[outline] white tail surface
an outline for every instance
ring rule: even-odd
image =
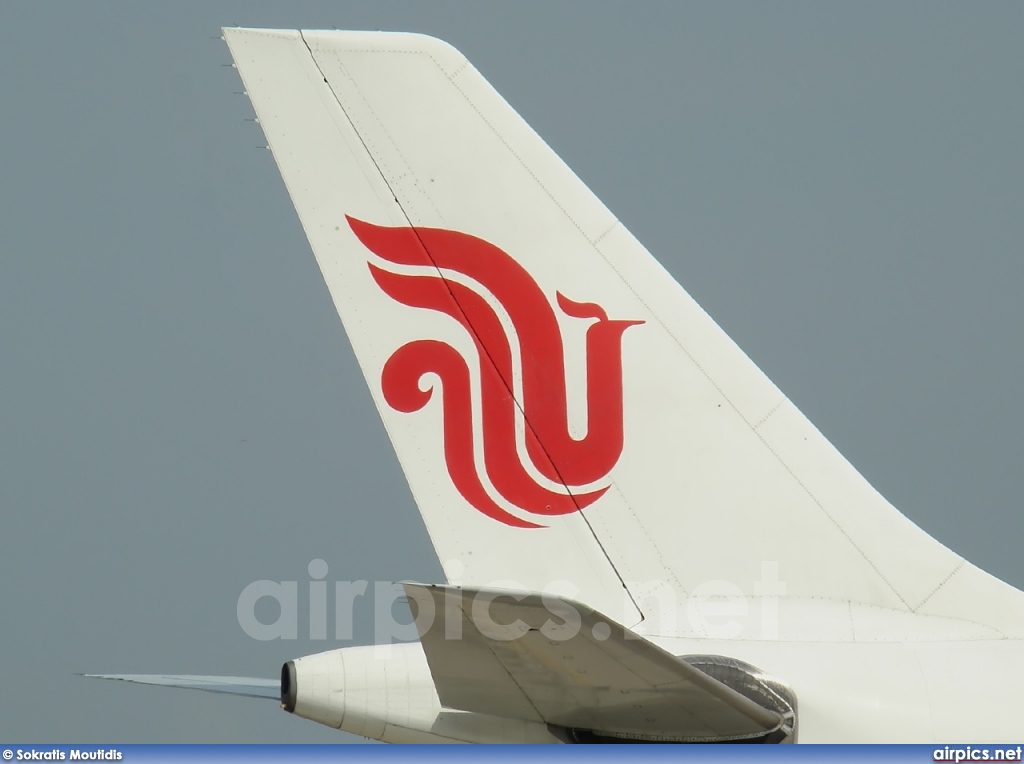
[[[225,36],[442,563],[453,584],[551,591],[576,598],[630,626],[641,620],[647,594],[667,591],[686,597],[707,581],[726,581],[747,594],[757,594],[763,563],[776,566],[790,607],[816,602],[847,603],[970,620],[1006,630],[1022,629],[1018,592],[972,567],[919,529],[880,496],[700,308],[460,53],[440,40],[414,34],[226,29]],[[984,586],[986,605],[971,594]]]

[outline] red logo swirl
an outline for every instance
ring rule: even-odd
[[[601,497],[608,489],[576,491],[606,477],[619,458],[623,444],[621,339],[626,328],[644,321],[611,320],[597,303],[578,303],[556,293],[559,308],[568,316],[593,320],[586,333],[588,434],[579,440],[569,432],[562,337],[553,308],[536,282],[512,257],[486,241],[464,233],[444,229],[378,226],[347,217],[350,227],[363,244],[382,259],[397,265],[430,267],[430,275],[397,274],[369,264],[372,277],[385,293],[404,305],[441,312],[461,324],[475,343],[479,361],[483,465],[491,485],[506,502],[532,515],[561,515],[581,510]],[[489,496],[474,461],[474,426],[469,365],[459,352],[443,341],[423,339],[404,344],[385,363],[380,384],[389,406],[404,413],[421,410],[431,398],[434,390],[421,391],[419,383],[424,374],[433,373],[441,379],[446,466],[457,490],[472,505],[487,516],[511,526],[529,528],[544,527],[513,516]],[[516,413],[520,407],[525,425],[526,455],[537,472],[553,483],[565,487],[565,493],[542,485],[529,474],[516,447]],[[484,296],[443,273],[461,274],[482,286],[501,307],[514,329],[515,337],[509,337],[500,318]],[[513,392],[514,346],[521,364],[522,400],[517,405]]]

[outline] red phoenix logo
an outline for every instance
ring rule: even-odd
[[[586,331],[587,434],[581,439],[573,438],[568,425],[563,341],[554,309],[536,282],[513,258],[489,242],[461,232],[436,228],[382,227],[346,217],[351,228],[362,244],[385,261],[402,266],[428,266],[432,275],[410,275],[388,272],[369,262],[370,274],[385,293],[403,305],[440,312],[460,323],[476,345],[479,369],[483,468],[492,487],[508,503],[532,515],[558,516],[581,510],[599,499],[608,489],[580,489],[606,477],[621,455],[623,439],[621,340],[625,329],[644,321],[610,320],[599,304],[574,302],[557,292],[557,305],[567,316],[594,321]],[[441,380],[444,455],[449,475],[460,494],[481,513],[510,526],[525,528],[544,527],[509,514],[485,489],[474,458],[474,425],[470,369],[462,355],[446,342],[424,338],[403,345],[390,356],[383,369],[381,383],[385,399],[394,410],[409,413],[423,409],[435,391],[420,389],[420,378],[431,372]],[[516,411],[522,411],[527,457],[537,472],[553,484],[566,487],[563,493],[540,484],[527,470],[516,446]],[[457,273],[483,287],[498,303],[515,330],[510,338],[502,321],[485,296],[454,279]],[[514,398],[514,346],[520,359],[521,401]]]

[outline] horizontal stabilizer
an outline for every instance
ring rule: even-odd
[[[85,674],[87,678],[118,680],[140,684],[198,690],[223,694],[280,700],[280,680],[271,679],[219,676],[147,674],[92,675]]]
[[[543,722],[568,729],[592,731],[606,736],[640,740],[718,741],[760,738],[782,728],[788,721],[782,714],[761,705],[581,603],[545,594],[413,584],[404,584],[441,703],[449,708]]]

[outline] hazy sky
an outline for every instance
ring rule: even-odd
[[[176,672],[275,676],[281,661],[327,648],[322,641],[253,641],[236,622],[236,598],[257,579],[308,581],[309,560],[326,559],[329,579],[439,581],[441,571],[271,156],[219,36],[221,25],[408,30],[436,34],[457,46],[868,479],[917,524],[981,567],[1023,588],[1024,320],[1024,3],[378,3],[311,2],[73,3],[7,0],[0,5],[0,498],[0,736],[10,742],[333,742],[348,736],[289,716],[267,702],[83,680],[75,672]],[[372,613],[365,608],[354,641],[370,642]]]

